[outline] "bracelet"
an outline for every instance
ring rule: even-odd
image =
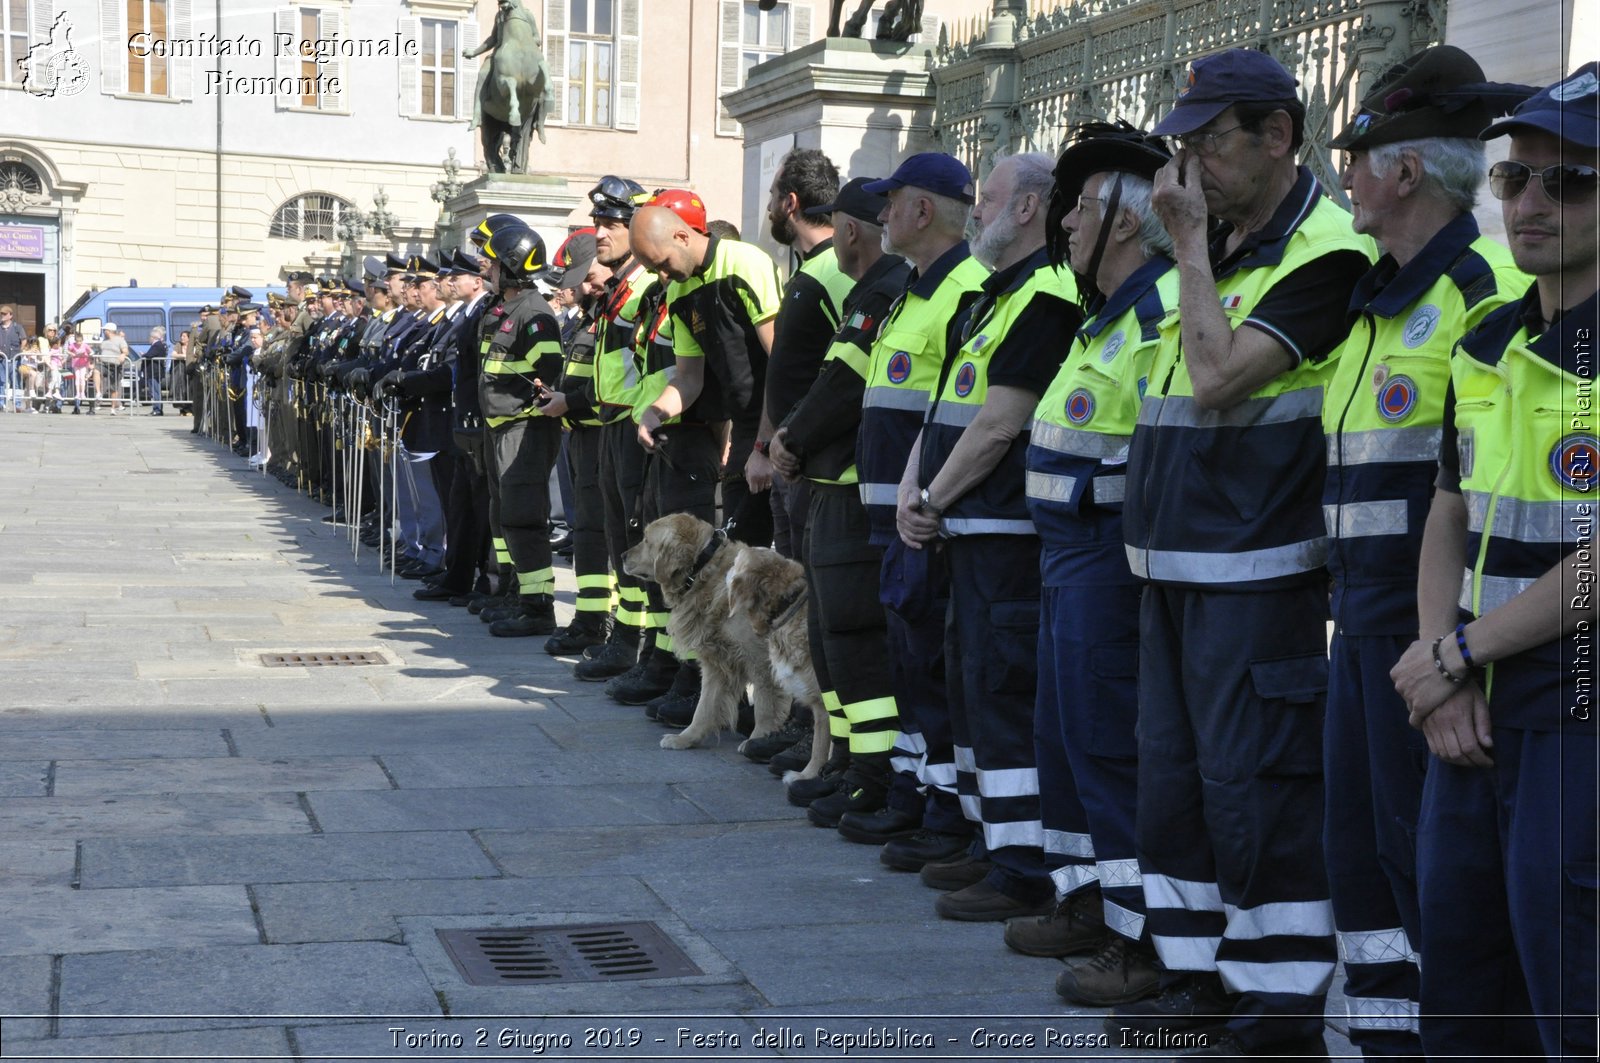
[[[1458,685],[1465,680],[1466,675],[1459,676],[1453,675],[1443,663],[1440,653],[1440,646],[1446,636],[1442,635],[1431,643],[1431,654],[1434,665],[1442,677],[1454,685]]]
[[[1463,661],[1469,671],[1475,670],[1477,666],[1468,648],[1465,633],[1465,623],[1458,623],[1455,629],[1455,638],[1457,646]]]

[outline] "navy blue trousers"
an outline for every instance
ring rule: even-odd
[[[1429,1055],[1490,1059],[1542,1053],[1551,1058],[1595,1058],[1600,995],[1597,991],[1597,747],[1593,734],[1544,732],[1493,727],[1492,769],[1460,767],[1435,759],[1429,765],[1417,840],[1422,929],[1422,1044]],[[1491,693],[1491,711],[1496,698],[1516,696],[1511,690]]]
[[[987,877],[991,888],[1028,903],[1052,897],[1054,890],[1044,859],[1038,776],[1033,739],[1034,704],[1036,699],[1040,613],[1039,538],[1029,535],[976,535],[955,537],[946,544],[950,576],[950,598],[945,643],[945,673],[955,757],[957,789],[964,815],[978,828],[981,851],[994,866]]]
[[[1247,1051],[1269,1050],[1273,1042],[1319,1036],[1337,954],[1321,841],[1324,795],[1321,748],[1327,672],[1325,587],[1316,582],[1299,588],[1235,593],[1156,585],[1146,587],[1141,603],[1139,692],[1137,845],[1152,939],[1168,971],[1215,971],[1236,999],[1228,1027]]]
[[[1345,966],[1350,1040],[1368,1056],[1420,1056],[1423,1048],[1418,1034],[1419,982],[1416,948],[1421,933],[1416,878],[1416,832],[1428,753],[1424,736],[1408,724],[1408,712],[1388,673],[1412,640],[1402,636],[1351,637],[1340,633],[1332,641],[1323,758],[1327,783],[1324,841],[1336,926]]]
[[[1099,883],[1108,927],[1136,941],[1145,933],[1145,906],[1135,847],[1137,678],[1140,586],[1131,575],[1122,546],[1119,542],[1069,549],[1045,548],[1041,563],[1043,581],[1034,728],[1046,860],[1060,897]]]
[[[972,829],[960,810],[956,789],[956,773],[945,684],[944,626],[948,597],[948,581],[942,549],[916,561],[930,562],[925,570],[910,578],[894,558],[906,556],[895,549],[886,553],[880,588],[885,607],[887,657],[890,669],[890,688],[897,704],[900,728],[890,760],[894,773],[888,798],[889,806],[914,815],[920,807],[925,829],[966,836]],[[907,614],[889,606],[895,588],[914,577],[922,606]]]

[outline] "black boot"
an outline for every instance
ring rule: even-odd
[[[682,661],[670,688],[666,693],[645,703],[645,715],[669,727],[680,728],[688,725],[698,704],[701,690],[701,669],[697,660]]]
[[[642,705],[670,689],[679,669],[679,664],[670,652],[654,646],[649,653],[641,655],[641,662],[638,667],[607,682],[605,689],[606,694],[619,703],[629,705]]]
[[[639,628],[629,625],[615,624],[612,629],[610,636],[598,652],[591,656],[587,654],[574,666],[574,674],[577,679],[589,682],[602,682],[625,674],[642,662],[639,647],[641,632]]]
[[[552,634],[556,626],[552,595],[547,594],[523,595],[517,613],[491,623],[489,632],[496,637],[523,637]]]
[[[830,754],[819,775],[810,779],[798,779],[786,785],[786,797],[791,804],[806,808],[816,800],[835,792],[843,782],[851,758],[845,741],[835,740],[832,744]]]
[[[890,778],[889,753],[851,754],[850,764],[840,785],[835,792],[812,801],[808,808],[808,819],[816,826],[836,828],[845,813],[871,814],[885,808]]]
[[[607,640],[608,615],[603,613],[578,612],[571,623],[545,642],[544,651],[553,656],[568,656],[581,653],[585,648],[604,644]]]

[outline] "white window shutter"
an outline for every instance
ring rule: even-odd
[[[299,94],[291,90],[285,91],[285,85],[291,85],[300,75],[300,58],[297,50],[300,38],[298,22],[298,8],[290,7],[274,11],[274,27],[275,75],[279,83],[275,104],[279,110],[299,106],[301,99]],[[277,47],[278,41],[288,40],[290,46],[279,51]]]
[[[103,93],[113,95],[125,93],[127,88],[127,34],[125,26],[125,3],[121,0],[100,0],[100,50],[101,88]]]
[[[193,56],[172,56],[169,60],[169,90],[171,98],[179,100],[193,100],[195,93],[195,61]],[[171,7],[171,20],[170,37],[179,40],[189,40],[194,38],[193,21],[193,0],[173,0]]]
[[[813,10],[812,4],[798,1],[790,4],[791,40],[789,46],[790,50],[801,48],[812,42]]]
[[[614,124],[616,129],[637,130],[639,126],[641,68],[641,0],[620,0],[618,26]]]
[[[29,27],[28,25],[29,44],[49,43],[54,17],[53,0],[29,0],[28,9]]]
[[[418,115],[421,110],[421,67],[420,44],[421,20],[416,17],[400,17],[396,26],[402,43],[402,52],[398,58],[398,112],[400,116],[411,117]],[[404,42],[414,42],[414,47],[407,49]]]
[[[730,115],[721,101],[721,96],[741,87],[743,71],[741,54],[742,42],[742,0],[720,0],[719,29],[717,130],[718,135],[738,135],[739,125]]]
[[[346,59],[340,57],[318,68],[325,88],[320,97],[319,110],[345,111],[344,81],[348,74],[348,64]],[[344,11],[336,7],[320,12],[318,18],[318,32],[321,40],[334,41],[344,38]]]
[[[565,122],[565,113],[568,58],[567,54],[568,34],[567,8],[568,0],[544,0],[545,28],[543,48],[546,60],[548,85],[548,95],[554,99],[549,113],[545,116],[547,123],[561,124]]]
[[[457,102],[455,112],[457,119],[469,118],[475,106],[475,92],[480,63],[478,59],[470,59],[466,56],[480,46],[481,40],[481,28],[476,18],[464,21],[460,24],[456,86]]]

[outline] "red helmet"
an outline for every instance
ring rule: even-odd
[[[672,211],[685,223],[697,232],[703,235],[707,234],[707,215],[703,200],[695,193],[682,189],[664,189],[656,191],[646,205],[664,207]]]

